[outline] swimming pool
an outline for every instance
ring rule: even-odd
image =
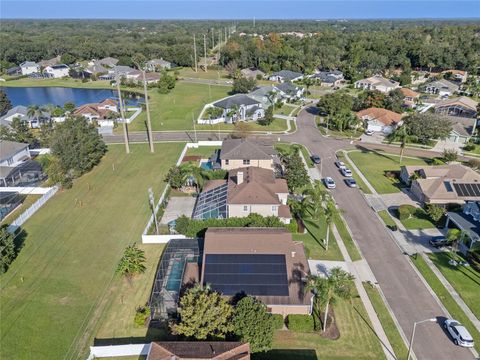
[[[213,168],[212,162],[208,161],[205,161],[200,163],[200,167],[205,170],[212,170]]]
[[[178,292],[180,288],[183,273],[185,264],[185,259],[183,258],[181,259],[175,258],[171,260],[171,266],[169,274],[167,280],[165,288],[169,291],[173,291]]]

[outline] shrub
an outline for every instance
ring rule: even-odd
[[[431,164],[434,165],[444,165],[445,163],[442,159],[438,158],[433,158]]]
[[[141,327],[145,326],[147,320],[150,316],[151,312],[149,307],[144,306],[140,306],[136,308],[136,311],[134,319],[134,324],[139,327]]]
[[[292,331],[301,332],[313,332],[314,330],[314,320],[312,316],[310,315],[304,315],[294,314],[292,315],[288,315],[287,320],[286,319],[288,329]]]
[[[283,315],[279,314],[272,314],[274,327],[275,330],[280,330],[283,328],[284,324],[284,319]]]
[[[443,153],[443,159],[447,162],[453,162],[457,160],[458,158],[458,152],[454,149],[445,149]]]
[[[468,143],[462,148],[466,151],[471,151],[475,150],[475,144],[471,143]]]
[[[387,228],[391,230],[392,231],[397,231],[398,229],[397,225],[387,225]]]
[[[406,204],[402,204],[404,205],[400,205],[398,209],[398,216],[400,220],[405,220],[411,218],[414,213],[416,212],[416,208],[414,206]]]
[[[430,218],[436,223],[438,223],[441,219],[443,216],[445,212],[445,209],[435,204],[427,204],[426,209],[426,211]]]
[[[286,225],[285,226],[288,231],[292,233],[296,233],[298,232],[298,228],[297,223],[295,219],[292,219],[290,223]]]

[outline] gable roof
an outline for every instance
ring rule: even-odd
[[[439,89],[448,90],[452,92],[454,92],[458,90],[459,88],[459,86],[449,81],[444,79],[440,79],[429,83],[424,84],[425,87],[434,87]]]
[[[21,62],[20,67],[30,67],[34,66],[36,67],[40,66],[36,63],[31,61],[26,61],[22,63]]]
[[[105,65],[113,67],[114,66],[118,63],[119,60],[115,58],[111,57],[106,57],[97,61],[102,65]]]
[[[295,93],[299,87],[294,85],[289,81],[287,81],[280,84],[276,85],[276,88],[284,92],[285,93]]]
[[[271,85],[267,85],[269,86],[259,86],[257,87],[248,94],[248,95],[253,96],[259,96],[261,97],[266,96],[271,92],[278,92],[278,87]]]
[[[243,360],[250,359],[250,352],[248,343],[220,341],[164,341],[160,342],[152,342],[148,353],[147,360],[164,360],[201,359],[224,360]]]
[[[399,82],[387,79],[379,75],[375,75],[373,76],[365,79],[359,80],[355,83],[359,82],[362,83],[369,83],[376,86],[380,86],[379,85],[387,87],[397,87],[399,84]]]
[[[476,121],[478,121],[474,118],[463,117],[455,116],[447,116],[447,118],[451,121],[452,125],[452,130],[459,135],[467,137],[472,136],[476,126]]]
[[[0,140],[0,161],[3,161],[11,157],[20,151],[28,147],[29,145],[25,143],[23,143],[12,141],[4,140]]]
[[[435,106],[435,108],[446,106],[459,105],[472,110],[475,112],[478,104],[479,103],[474,100],[470,98],[463,96],[460,97],[442,100],[438,102]]]
[[[225,160],[241,160],[245,159],[254,160],[268,160],[273,158],[277,153],[272,146],[262,144],[252,141],[248,139],[225,139],[222,143],[220,154],[220,159]]]
[[[225,109],[229,109],[235,106],[245,105],[246,106],[251,105],[255,105],[260,104],[259,102],[244,94],[236,94],[213,103],[214,106],[219,107]]]
[[[400,122],[402,118],[402,115],[386,109],[373,107],[366,109],[357,112],[357,116],[362,119],[367,116],[370,120],[376,120],[388,126],[389,125],[396,124]]]
[[[8,110],[6,114],[0,118],[1,119],[12,116],[17,114],[22,116],[26,116],[28,111],[27,107],[22,105],[18,105]]]
[[[402,94],[406,97],[410,97],[415,98],[421,95],[420,94],[420,93],[414,91],[408,88],[406,88],[402,87],[400,90]]]
[[[281,77],[287,80],[293,80],[299,77],[302,77],[303,75],[302,73],[296,72],[289,70],[282,70],[272,74],[272,76],[276,76]]]
[[[167,66],[171,65],[171,62],[165,60],[161,58],[162,59],[154,59],[147,61],[147,64],[157,66]]]
[[[108,72],[108,70],[98,62],[96,62],[92,65],[87,67],[86,70],[88,72],[93,74],[106,73]]]
[[[37,64],[43,67],[52,66],[60,62],[61,61],[61,57],[62,56],[58,55],[56,57],[46,60],[42,60]]]

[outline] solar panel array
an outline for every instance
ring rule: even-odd
[[[480,184],[478,183],[453,183],[455,190],[459,196],[464,197],[480,197]]]
[[[204,271],[204,283],[211,285],[212,289],[227,295],[234,295],[243,292],[250,295],[265,296],[288,296],[288,282],[285,255],[281,254],[273,254],[269,255],[259,254],[207,254],[205,258]]]
[[[223,218],[227,218],[227,184],[225,184],[208,191],[203,192],[198,196],[193,214],[193,218],[196,219]]]

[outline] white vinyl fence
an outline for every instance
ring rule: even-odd
[[[13,232],[24,223],[36,212],[59,190],[58,186],[54,186],[34,203],[16,219],[9,225],[7,229],[9,232]]]
[[[89,356],[86,360],[92,360],[96,358],[120,357],[125,356],[145,356],[149,354],[150,344],[130,344],[128,345],[122,345],[100,346],[91,346]]]

